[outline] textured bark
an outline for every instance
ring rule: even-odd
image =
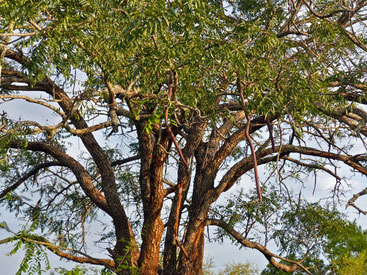
[[[190,258],[188,258],[180,252],[179,261],[179,265],[176,274],[181,275],[193,274],[202,275],[203,270],[204,242],[204,224],[203,226],[198,227],[196,232],[190,235],[190,237],[186,239],[186,243],[185,247],[188,254]]]
[[[202,274],[203,255],[204,245],[204,224],[210,204],[207,199],[210,192],[209,191],[214,185],[215,174],[213,173],[212,158],[215,155],[219,142],[215,137],[216,134],[213,134],[211,139],[212,143],[202,143],[196,152],[196,173],[194,181],[193,194],[191,205],[189,209],[189,217],[184,242],[185,254],[181,249],[179,256],[178,263],[177,274]]]
[[[141,235],[142,243],[138,264],[141,274],[153,275],[157,274],[159,265],[160,244],[164,228],[161,218],[161,211],[164,197],[166,193],[163,187],[162,179],[163,175],[163,170],[167,157],[167,153],[171,143],[169,136],[164,130],[157,133],[147,133],[144,129],[144,125],[137,125],[142,156],[141,159],[140,180],[140,184],[143,204],[144,216],[143,230]]]
[[[172,202],[170,214],[168,219],[166,232],[164,253],[163,266],[164,274],[175,274],[177,265],[177,247],[178,229],[181,217],[182,210],[187,194],[188,189],[191,181],[191,172],[182,164],[179,165],[177,181],[178,187],[176,190],[175,195]],[[183,150],[183,154],[188,164],[191,158],[196,150],[202,139],[205,129],[206,123],[199,123],[192,126],[188,131],[188,136],[186,144]]]
[[[163,222],[162,222],[161,218],[153,214],[148,217],[145,217],[142,235],[143,241],[142,245],[138,264],[139,264],[141,274],[154,275],[158,273],[159,264],[160,248],[160,243],[162,236],[164,228]]]
[[[192,200],[189,210],[189,217],[184,242],[184,248],[189,256],[189,260],[181,249],[179,256],[178,263],[177,274],[202,274],[204,243],[204,235],[205,221],[207,217],[210,206],[220,195],[225,189],[215,187],[215,180],[220,166],[223,162],[233,150],[245,137],[243,129],[240,129],[231,134],[230,133],[236,123],[242,122],[246,114],[242,111],[238,111],[235,115],[233,120],[224,121],[221,127],[212,131],[210,138],[207,143],[202,142],[198,147],[195,153],[196,163],[196,172],[194,182]],[[266,125],[264,117],[260,117],[253,120],[257,126],[249,129],[250,133]],[[251,160],[247,160],[246,165],[246,169],[253,168]]]

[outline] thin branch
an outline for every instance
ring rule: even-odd
[[[48,162],[38,165],[22,177],[16,182],[12,185],[3,190],[0,194],[0,199],[4,197],[5,195],[19,187],[19,186],[29,178],[37,173],[38,173],[39,170],[53,166],[63,166],[65,165],[60,162],[56,161],[51,161],[53,162]]]
[[[43,106],[52,110],[56,113],[60,115],[61,117],[65,118],[66,116],[61,110],[57,108],[52,105],[45,102],[41,100],[35,99],[27,96],[17,95],[12,94],[10,95],[0,95],[0,99],[6,99],[10,100],[17,99],[22,99],[28,102],[38,104]]]
[[[42,29],[37,23],[32,20],[29,20],[29,22],[36,30],[41,31]]]
[[[272,149],[274,153],[275,151],[275,142],[273,136],[273,127],[270,121],[269,117],[267,117],[266,120],[267,125],[269,133],[269,138],[271,141]]]
[[[280,158],[287,160],[288,160],[301,166],[310,168],[315,169],[323,170],[324,171],[334,177],[338,180],[342,180],[341,179],[337,174],[325,167],[321,165],[319,165],[315,163],[312,164],[310,163],[301,162],[301,161],[294,159],[288,156],[285,156]]]
[[[363,211],[363,210],[356,206],[354,202],[360,197],[367,194],[367,188],[365,188],[365,189],[358,193],[353,195],[353,197],[347,202],[346,207],[346,208],[350,206],[354,207],[354,208],[359,211],[358,212],[363,214],[366,215],[367,215],[367,211]]]
[[[58,256],[75,262],[82,263],[86,263],[105,266],[111,269],[115,269],[115,264],[113,260],[96,258],[89,255],[81,251],[57,245],[52,244],[49,240],[41,236],[30,236],[26,237],[17,235],[13,237],[7,238],[0,241],[0,244],[4,244],[19,239],[23,241],[37,244],[45,247],[52,252]],[[63,252],[62,250],[70,251],[72,253],[81,255],[85,257],[82,257],[71,254]]]
[[[142,155],[138,154],[137,155],[123,159],[113,161],[112,163],[111,161],[111,165],[114,166],[122,165],[132,161],[138,160],[142,157],[140,156]]]
[[[361,173],[367,176],[367,168],[359,164],[360,161],[367,161],[367,155],[361,155],[361,154],[353,156],[346,155],[328,152],[308,147],[296,146],[288,144],[288,145],[277,146],[275,149],[278,154],[280,159],[291,153],[296,153],[318,157],[326,159],[336,160],[344,162],[347,165],[355,169]],[[223,192],[229,190],[233,185],[242,175],[248,171],[253,168],[253,164],[250,159],[250,157],[246,157],[239,161],[230,168],[225,174],[220,181],[216,189],[218,195]],[[270,148],[257,151],[256,156],[258,160],[258,164],[264,164],[276,160],[278,156],[271,156],[273,153],[271,148]]]

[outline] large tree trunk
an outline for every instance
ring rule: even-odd
[[[183,207],[191,181],[191,173],[184,164],[180,161],[178,172],[177,181],[178,187],[172,202],[171,209],[166,230],[163,264],[163,274],[168,275],[173,275],[177,273],[177,241],[179,237],[179,226]],[[182,151],[185,159],[188,164],[190,161],[199,144],[201,143],[206,125],[206,123],[198,121],[199,122],[193,124],[187,131],[188,136],[186,144]]]
[[[190,274],[201,275],[203,266],[204,246],[204,225],[202,225],[194,232],[190,232],[188,238],[186,238],[185,247],[185,252],[181,251],[179,255],[179,263],[177,271],[175,274],[184,275]]]
[[[189,212],[189,220],[183,246],[180,252],[178,262],[178,266],[176,274],[194,274],[201,275],[202,273],[204,250],[204,234],[205,222],[211,202],[208,198],[208,191],[205,192],[205,185],[213,181],[210,176],[206,181],[200,175],[195,181],[194,188],[194,192],[200,189],[204,192],[197,192],[198,195],[193,197]]]
[[[214,189],[214,183],[218,168],[220,163],[216,162],[216,153],[219,147],[221,137],[219,136],[216,131],[213,131],[210,139],[208,142],[200,144],[195,152],[196,164],[196,172],[194,180],[193,192],[191,204],[189,210],[189,219],[184,241],[184,249],[181,249],[179,256],[179,262],[176,274],[194,274],[201,275],[202,271],[204,250],[204,233],[205,221],[207,217],[210,206],[213,202]],[[225,133],[229,123],[225,123],[221,130]]]
[[[138,264],[141,274],[154,275],[158,274],[160,248],[160,244],[164,228],[161,218],[161,211],[165,194],[162,182],[163,172],[164,165],[167,159],[167,153],[171,144],[169,135],[164,131],[160,131],[147,133],[143,125],[138,124],[139,141],[141,148],[142,157],[141,158],[140,183],[144,214],[144,222],[141,236],[142,240],[142,244]]]
[[[140,269],[140,274],[153,275],[158,274],[159,261],[160,249],[160,243],[162,236],[164,228],[163,222],[159,216],[155,218],[153,215],[149,217],[145,217],[142,236],[143,238],[143,243],[141,249],[140,257],[138,262]]]

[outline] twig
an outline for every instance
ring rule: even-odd
[[[266,120],[267,125],[269,132],[269,139],[270,137],[273,152],[275,152],[275,142],[273,136],[273,127],[270,121],[269,117],[267,117]]]

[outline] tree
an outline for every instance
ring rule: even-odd
[[[282,227],[275,231],[273,236],[280,248],[281,253],[288,259],[295,259],[303,257],[305,261],[304,265],[312,267],[309,270],[311,274],[362,274],[365,269],[366,262],[367,232],[357,225],[355,221],[348,221],[346,215],[341,213],[332,206],[322,206],[318,203],[310,204],[304,202],[294,209],[290,209],[282,214],[280,218]],[[279,270],[270,265],[260,274],[287,274]],[[304,274],[299,271],[295,271],[291,274]]]
[[[226,274],[233,275],[239,274],[243,275],[247,275],[258,274],[259,272],[256,267],[252,266],[251,262],[241,263],[231,262],[226,264],[224,269],[219,272],[216,272],[212,269],[215,269],[215,265],[213,261],[213,258],[206,258],[203,265],[203,274],[206,275],[214,275],[216,274],[221,275]]]
[[[142,273],[147,274],[202,274],[205,226],[218,228],[230,235],[241,245],[259,250],[275,267],[288,271],[298,270],[309,271],[298,259],[286,259],[267,249],[271,214],[285,203],[273,200],[264,190],[276,182],[285,187],[280,189],[287,194],[287,185],[302,181],[302,175],[318,171],[336,178],[335,195],[347,178],[338,174],[338,164],[366,176],[366,154],[352,154],[351,146],[361,144],[366,133],[365,118],[366,37],[365,24],[366,1],[291,1],[277,0],[259,1],[117,1],[113,0],[55,1],[31,1],[15,0],[0,2],[1,50],[1,98],[5,107],[24,100],[34,112],[52,114],[52,120],[27,119],[22,113],[10,114],[9,108],[1,116],[1,205],[26,221],[23,230],[16,232],[3,222],[2,226],[10,235],[0,243],[18,241],[16,248],[24,243],[29,253],[22,266],[25,271],[31,260],[37,258],[33,253],[46,248],[60,257],[77,262],[99,265],[118,274]],[[253,175],[253,179],[245,178],[256,191],[241,211],[253,211],[256,215],[244,214],[247,219],[243,220],[229,212],[231,205],[223,205],[221,214],[214,210],[214,205],[246,175]],[[88,223],[97,223],[104,214],[108,220],[98,242],[109,255],[93,256],[84,243]],[[84,146],[85,154],[79,156],[69,148],[72,141]],[[347,204],[366,214],[355,202],[367,190],[355,194]],[[268,179],[259,177],[258,168],[267,165]],[[346,148],[343,137],[353,136]],[[256,224],[265,230],[256,232]],[[234,201],[241,201],[241,193]]]
[[[252,267],[250,263],[244,263],[246,264],[240,263],[236,263],[232,262],[227,264],[226,265],[225,269],[219,273],[220,275],[224,274],[235,275],[235,274],[248,275],[258,274],[258,270],[257,269]]]

